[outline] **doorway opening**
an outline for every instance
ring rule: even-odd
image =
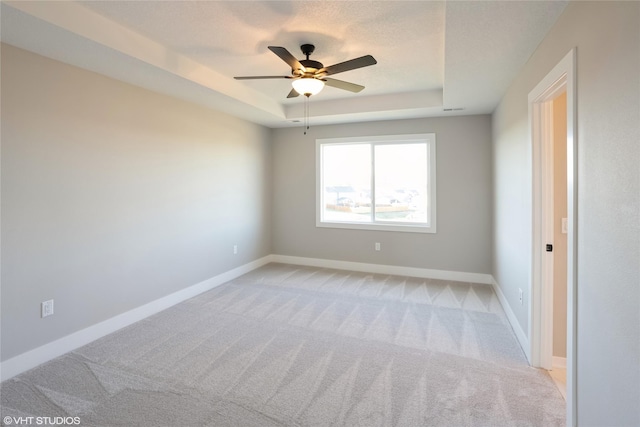
[[[575,63],[576,52],[573,48],[530,93],[528,98],[531,136],[533,184],[531,302],[529,309],[530,362],[535,367],[553,370],[555,349],[557,362],[561,361],[562,353],[566,358],[566,383],[567,425],[576,425],[576,280],[576,196],[577,192],[575,120],[576,116]]]
[[[567,322],[567,223],[567,184],[566,161],[567,142],[566,119],[566,90],[552,100],[552,126],[553,140],[550,148],[553,150],[549,157],[552,163],[549,167],[552,178],[552,190],[553,194],[549,196],[552,206],[549,214],[551,222],[549,226],[552,237],[552,251],[544,255],[551,257],[552,283],[552,311],[551,320],[552,346],[552,356],[550,373],[561,393],[566,398],[566,348],[567,334],[566,330]]]

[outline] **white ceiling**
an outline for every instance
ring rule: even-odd
[[[317,47],[311,58],[326,66],[369,54],[377,58],[377,65],[338,74],[335,78],[363,85],[365,89],[357,94],[330,87],[310,99],[311,122],[315,124],[451,115],[491,113],[510,83],[562,12],[567,1],[541,1],[137,1],[37,2],[3,1],[1,11],[1,37],[3,42],[100,73],[123,81],[221,110],[270,127],[293,126],[303,112],[303,97],[286,99],[291,88],[289,80],[233,80],[234,76],[259,75],[289,75],[288,65],[266,48],[271,45],[283,46],[301,60],[300,44],[311,43]],[[445,112],[450,108],[465,110]]]

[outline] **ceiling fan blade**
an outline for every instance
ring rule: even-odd
[[[298,97],[299,95],[299,93],[294,89],[292,89],[287,96],[287,98],[291,98]]]
[[[361,85],[356,84],[340,80],[330,78],[326,78],[321,80],[323,80],[327,86],[329,86],[357,93],[364,89],[365,87]]]
[[[234,79],[239,80],[243,80],[262,79],[290,79],[293,77],[289,76],[241,76],[239,77],[234,77]]]
[[[284,47],[272,46],[268,46],[268,49],[274,53],[284,61],[294,70],[300,70],[305,71],[305,67]]]
[[[377,64],[377,62],[371,55],[368,55],[340,63],[329,66],[318,70],[317,74],[323,73],[327,75],[331,75],[355,69]]]

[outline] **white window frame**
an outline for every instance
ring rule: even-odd
[[[427,233],[436,233],[436,133],[396,135],[316,139],[316,227],[388,231]],[[428,171],[429,175],[427,192],[428,222],[420,224],[414,223],[398,223],[375,221],[375,215],[372,215],[374,222],[364,223],[347,221],[323,220],[324,194],[322,174],[323,167],[322,160],[322,149],[323,145],[347,144],[356,144],[359,143],[367,143],[375,145],[386,144],[419,143],[426,143],[428,151]],[[372,182],[372,196],[375,197],[375,188]],[[372,163],[372,172],[375,176],[375,168]],[[375,162],[374,155],[371,162]]]

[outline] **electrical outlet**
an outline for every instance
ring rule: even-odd
[[[375,245],[375,251],[380,251],[381,249],[381,244],[378,242],[376,242]]]
[[[45,301],[41,303],[41,317],[43,318],[54,314],[54,301],[53,299],[51,300]]]
[[[238,254],[238,245],[234,245],[233,248],[233,253],[234,255]]]
[[[519,299],[520,305],[523,305],[523,290],[521,289],[519,289]]]

